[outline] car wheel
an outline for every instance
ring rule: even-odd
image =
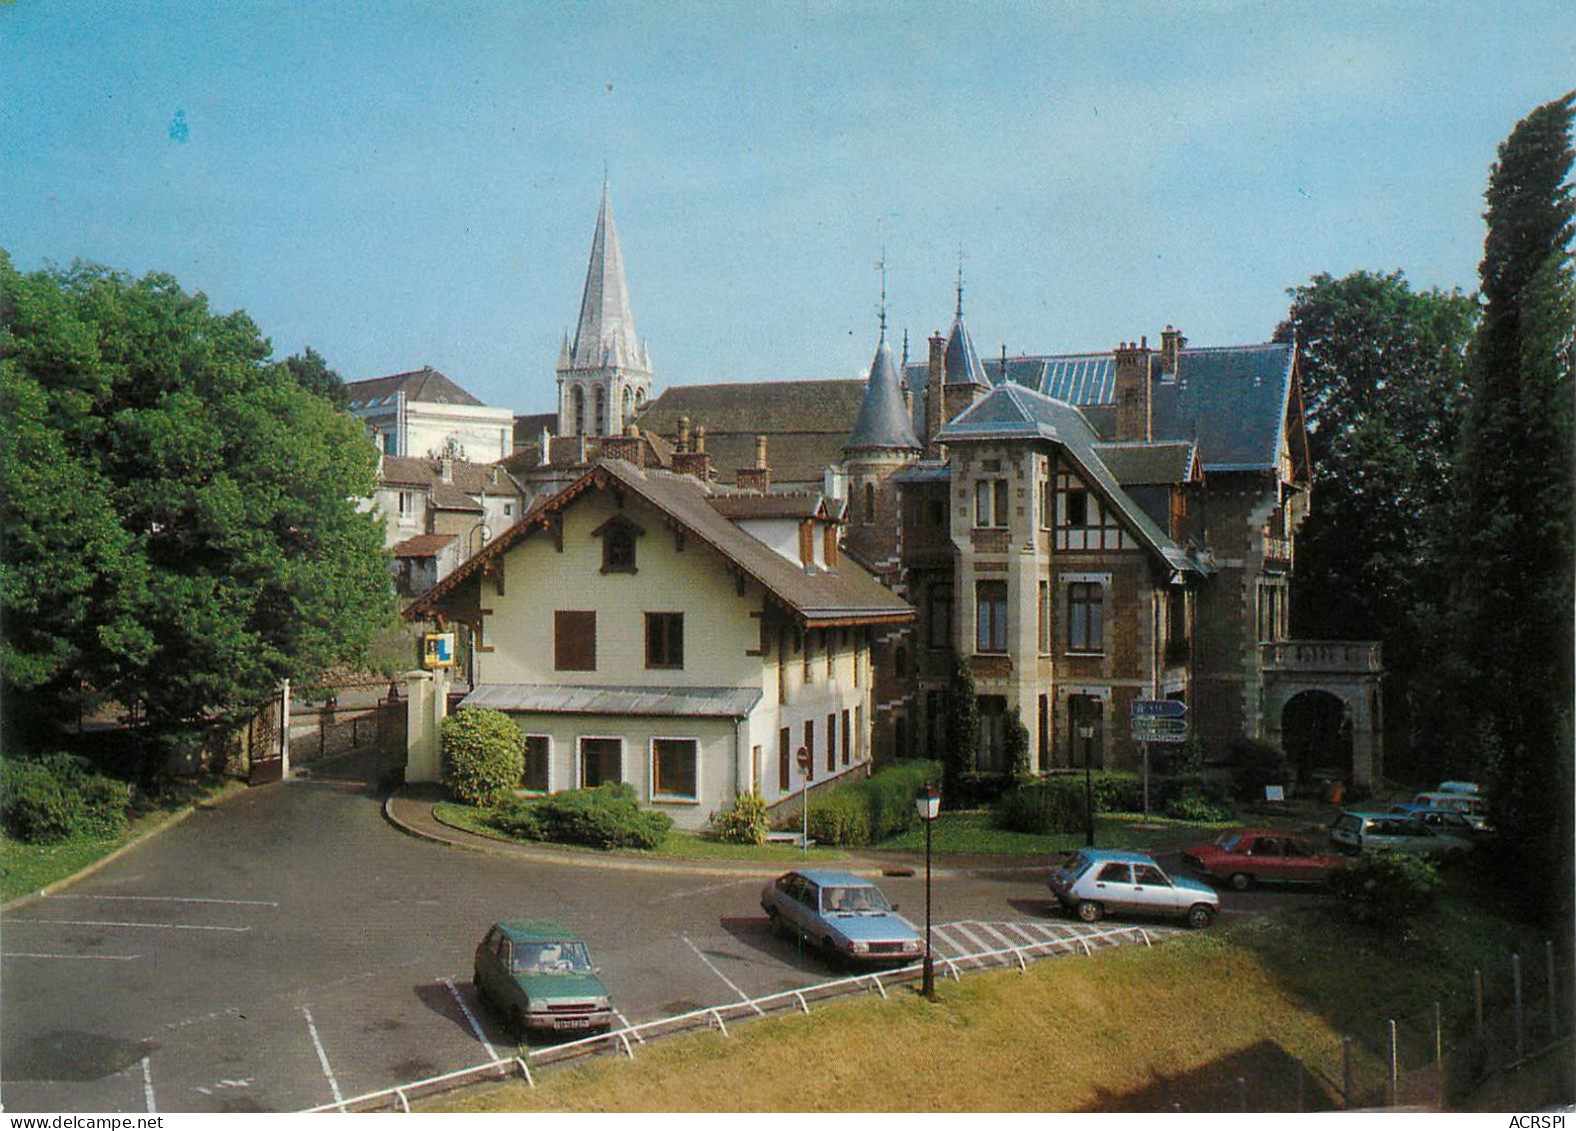
[[[1189,910],[1187,916],[1187,924],[1194,929],[1201,929],[1206,928],[1211,924],[1215,914],[1214,909],[1207,904],[1199,903],[1192,906]]]
[[[1089,923],[1098,922],[1103,914],[1103,908],[1100,903],[1092,901],[1081,901],[1077,906],[1076,911],[1080,920]]]
[[[1236,891],[1240,892],[1249,890],[1254,884],[1254,877],[1246,873],[1238,872],[1231,875],[1228,882],[1231,888]]]

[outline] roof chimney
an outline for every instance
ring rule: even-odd
[[[550,463],[552,434],[546,426],[541,428],[539,439],[539,447],[538,466],[546,467]]]
[[[1163,378],[1175,378],[1177,374],[1179,354],[1185,348],[1187,340],[1180,331],[1168,324],[1161,335],[1160,371]]]
[[[1114,351],[1116,422],[1116,441],[1121,442],[1152,441],[1152,354],[1144,338],[1140,344],[1123,343]]]
[[[736,485],[742,490],[755,491],[764,494],[768,492],[770,487],[770,473],[767,461],[767,436],[758,434],[755,439],[755,461],[753,467],[738,469],[735,478]]]
[[[679,416],[677,439],[675,445],[675,453],[686,453],[690,451],[691,431],[691,420],[687,415]]]
[[[449,455],[444,455],[440,461],[440,473],[442,482],[452,484],[454,480],[454,461],[453,457]]]
[[[706,431],[704,426],[696,426],[694,436],[694,451],[697,453],[705,453],[705,443]]]

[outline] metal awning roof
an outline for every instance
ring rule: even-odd
[[[763,696],[759,688],[733,687],[695,687],[645,688],[581,685],[486,684],[476,688],[461,702],[460,707],[481,707],[507,711],[525,711],[550,714],[588,714],[741,718],[747,716]]]

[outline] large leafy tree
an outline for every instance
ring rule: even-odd
[[[308,676],[335,662],[357,660],[392,613],[387,561],[377,521],[353,502],[372,493],[375,456],[358,423],[303,387],[287,365],[269,361],[270,346],[244,313],[216,314],[164,274],[135,279],[94,266],[20,274],[0,251],[4,323],[0,336],[0,485],[7,503],[0,524],[0,600],[5,604],[1,657],[7,722],[36,725],[72,716],[83,687],[141,707],[150,723],[165,729],[220,713],[250,710],[283,678]]]
[[[1391,771],[1433,774],[1440,767],[1421,764],[1433,751],[1413,740],[1417,705],[1436,657],[1431,628],[1438,624],[1438,599],[1450,471],[1465,409],[1464,356],[1476,315],[1474,300],[1455,291],[1413,290],[1401,272],[1358,272],[1336,279],[1325,273],[1290,291],[1293,304],[1275,339],[1298,342],[1313,478],[1313,507],[1299,535],[1293,605],[1293,633],[1304,638],[1383,640],[1386,651],[1386,752]]]
[[[1571,845],[1573,649],[1573,485],[1575,481],[1576,311],[1572,280],[1572,122],[1576,91],[1532,111],[1501,145],[1487,191],[1487,231],[1480,273],[1483,317],[1468,360],[1472,397],[1455,484],[1460,502],[1451,597],[1462,680],[1450,702],[1464,709],[1451,732],[1460,737],[1457,756],[1474,762],[1492,783],[1491,801],[1506,860],[1531,901],[1569,923],[1572,897]]]

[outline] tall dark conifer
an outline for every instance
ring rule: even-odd
[[[1572,122],[1576,91],[1531,112],[1502,145],[1490,178],[1484,258],[1481,267],[1482,316],[1469,359],[1471,397],[1457,479],[1459,508],[1453,603],[1467,685],[1454,697],[1470,714],[1461,730],[1491,785],[1493,813],[1502,835],[1502,858],[1540,910],[1569,922],[1572,897],[1571,825],[1573,654],[1573,491],[1576,487],[1573,392],[1576,328],[1572,302]]]

